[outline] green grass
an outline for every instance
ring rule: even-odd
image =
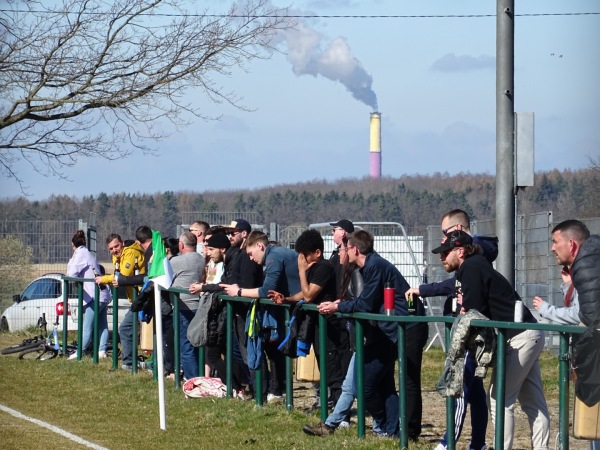
[[[53,424],[92,442],[113,449],[163,449],[167,448],[224,449],[349,449],[398,448],[397,441],[375,438],[369,430],[365,439],[357,439],[355,426],[347,430],[338,430],[332,437],[320,438],[306,436],[301,430],[302,424],[319,422],[318,414],[307,416],[300,408],[287,414],[283,405],[257,407],[254,402],[229,399],[185,399],[181,391],[175,390],[172,382],[166,382],[167,430],[160,430],[157,385],[149,374],[142,372],[135,376],[122,370],[110,371],[110,361],[102,360],[96,367],[89,358],[79,362],[60,358],[49,361],[19,361],[15,355],[0,356],[0,403],[24,414]],[[47,448],[74,449],[82,446],[40,427],[0,411],[0,447],[27,449]],[[427,437],[409,447],[417,450],[433,448],[444,429],[444,400],[432,392],[443,364],[443,354],[438,348],[424,354],[423,388],[426,399],[424,422],[434,425],[423,430]],[[549,401],[557,396],[557,357],[545,353],[542,362],[544,378]],[[0,349],[23,340],[23,333],[15,334],[0,334]],[[461,449],[469,442],[461,440]],[[491,421],[487,432],[493,432]],[[298,396],[306,394],[296,390]]]

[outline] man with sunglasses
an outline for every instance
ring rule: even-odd
[[[521,407],[528,417],[531,429],[532,444],[534,449],[544,450],[548,448],[550,419],[542,384],[539,357],[544,347],[544,332],[539,330],[515,330],[507,330],[506,373],[511,375],[506,380],[505,388],[504,433],[504,449],[512,449],[515,428],[514,411],[516,400],[519,399]],[[447,272],[457,271],[457,285],[462,291],[461,313],[474,309],[494,321],[513,322],[515,315],[515,306],[519,297],[508,280],[493,268],[482,254],[470,235],[462,230],[456,229],[447,233],[440,246],[433,250],[433,254],[438,254]],[[495,369],[490,381],[490,405],[493,421],[495,417],[497,387]],[[523,322],[532,323],[537,322],[527,307],[522,307]]]
[[[486,448],[486,433],[488,418],[487,396],[482,380],[475,377],[476,361],[468,352],[465,361],[463,395],[455,400],[455,441],[460,438],[467,412],[467,404],[470,404],[471,422],[471,441],[468,450],[482,450]],[[422,298],[438,296],[445,296],[446,300],[443,309],[443,315],[455,315],[460,311],[453,311],[453,300],[456,295],[456,272],[452,278],[439,282],[421,285],[417,288],[412,288],[407,291],[406,296],[418,295]],[[470,219],[467,213],[460,209],[455,209],[448,212],[442,217],[441,226],[443,235],[459,229],[470,235]],[[477,236],[472,236],[474,243],[478,244],[485,259],[491,264],[496,259],[498,252],[498,237]],[[446,432],[435,450],[445,450],[447,446],[447,432]]]

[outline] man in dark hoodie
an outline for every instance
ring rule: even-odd
[[[488,420],[488,410],[485,390],[482,379],[474,376],[477,363],[471,354],[467,353],[463,382],[463,395],[455,400],[455,440],[458,440],[461,434],[467,411],[467,404],[470,404],[471,416],[471,442],[469,448],[479,450],[486,447],[485,438]],[[416,288],[409,289],[406,294],[407,300],[410,295],[419,295],[423,298],[438,296],[446,296],[442,315],[455,315],[459,312],[454,307],[455,303],[457,273],[455,272],[453,277],[437,283],[423,284]],[[470,235],[470,218],[464,210],[455,209],[448,212],[442,217],[441,226],[443,233],[449,233],[455,230],[461,230]],[[481,249],[486,259],[491,265],[498,255],[498,237],[476,236],[472,239]],[[447,446],[447,432],[446,432],[435,450],[445,450]]]

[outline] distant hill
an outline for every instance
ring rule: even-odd
[[[200,213],[210,211],[226,211],[252,214],[260,224],[275,222],[282,225],[301,225],[326,221],[335,218],[347,217],[357,221],[388,221],[401,222],[406,228],[418,228],[425,225],[438,223],[442,213],[453,208],[467,209],[473,219],[486,219],[495,217],[495,176],[466,173],[451,176],[444,172],[431,175],[419,175],[379,179],[345,179],[334,182],[320,180],[244,191],[240,190],[185,192],[99,194],[80,198],[54,195],[43,201],[30,201],[25,198],[0,201],[0,213],[3,221],[87,219],[93,211],[104,229],[133,231],[139,224],[146,224],[173,235],[176,225],[183,222],[183,213]],[[600,175],[598,171],[588,170],[541,172],[535,175],[535,186],[518,193],[518,213],[528,213],[549,210],[559,212],[561,217],[587,217],[598,216],[600,211]]]

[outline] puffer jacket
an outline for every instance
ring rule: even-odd
[[[572,279],[579,296],[579,316],[582,322],[587,326],[596,325],[600,324],[600,235],[591,235],[581,247],[572,265]]]

